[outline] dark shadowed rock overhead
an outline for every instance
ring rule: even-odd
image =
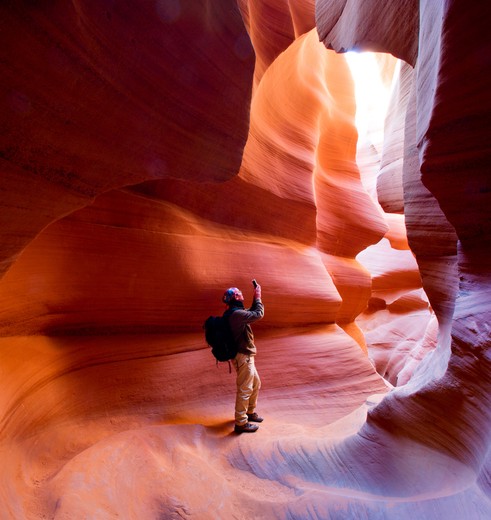
[[[237,173],[248,131],[254,52],[234,1],[119,2],[91,0],[85,1],[24,2],[4,3],[0,7],[2,39],[1,62],[2,137],[0,141],[4,214],[1,227],[3,272],[27,243],[50,223],[88,203],[103,192],[150,179],[173,178],[201,181],[225,181]]]

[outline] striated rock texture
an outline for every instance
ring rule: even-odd
[[[2,39],[1,58],[2,137],[0,143],[2,166],[2,274],[20,252],[48,224],[89,203],[102,192],[150,179],[179,178],[190,180],[226,180],[233,176],[240,164],[242,149],[247,137],[254,52],[236,5],[228,0],[187,2],[140,2],[124,5],[110,1],[85,0],[70,2],[5,2],[0,6]]]
[[[454,469],[445,464],[433,485],[439,494],[457,497],[461,509],[476,518],[485,518],[487,505],[476,505],[474,494],[482,494],[484,504],[488,504],[488,471],[486,459],[489,447],[490,417],[488,413],[490,396],[489,357],[489,270],[487,266],[489,232],[488,147],[490,104],[487,93],[491,78],[487,72],[475,80],[469,78],[470,69],[488,65],[490,42],[484,19],[491,14],[488,7],[477,6],[469,7],[460,2],[422,2],[419,6],[420,21],[418,51],[413,80],[401,82],[399,87],[409,89],[400,99],[407,99],[404,139],[404,158],[401,172],[408,239],[419,265],[424,287],[439,322],[440,334],[434,355],[427,356],[417,376],[403,389],[392,393],[368,415],[368,419],[361,432],[338,448],[347,460],[357,460],[361,449],[365,457],[378,465],[398,443],[415,443],[440,456],[448,457]],[[428,493],[428,484],[423,487],[419,472],[405,471],[405,485],[395,479],[389,486],[367,474],[355,478],[360,486],[389,490],[396,495],[407,493],[410,486]],[[321,16],[330,3],[319,3],[317,7]],[[401,48],[396,44],[391,52],[401,57]],[[403,467],[407,460],[402,456],[397,463]],[[380,446],[371,449],[367,449],[374,440]],[[384,183],[380,183],[380,192],[386,192]],[[374,38],[379,36],[373,24]],[[341,37],[334,28],[335,39]]]
[[[123,3],[106,0],[75,0],[71,2],[4,2],[0,7],[0,82],[3,122],[1,135],[0,288],[0,519],[323,518],[462,518],[477,520],[490,518],[490,349],[489,186],[490,64],[489,7],[452,0],[290,0],[173,0]],[[237,284],[250,299],[253,276],[262,284],[267,316],[255,326],[261,380],[260,411],[267,418],[255,435],[234,436],[233,429],[234,377],[225,365],[217,368],[201,333],[204,319],[223,310],[220,300],[224,288]],[[376,57],[381,83],[394,86],[383,130],[371,123],[365,136],[355,126],[355,86],[344,50],[384,52]]]

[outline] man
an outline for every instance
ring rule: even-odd
[[[257,351],[252,330],[250,324],[261,319],[264,315],[264,306],[261,300],[261,286],[255,284],[253,303],[249,309],[245,309],[243,304],[244,298],[241,291],[234,287],[230,288],[224,293],[223,300],[228,306],[227,315],[229,315],[229,321],[233,336],[238,346],[238,353],[233,361],[237,374],[237,386],[235,410],[235,433],[256,432],[259,426],[252,423],[259,423],[264,420],[255,411],[261,382],[256,368],[254,359]]]

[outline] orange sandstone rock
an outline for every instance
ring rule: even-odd
[[[247,136],[254,54],[237,7],[227,2],[155,2],[126,5],[86,0],[74,4],[57,1],[40,6],[3,4],[0,9],[2,41],[1,50],[1,104],[3,129],[0,145],[2,165],[2,211],[1,240],[0,272],[4,273],[24,247],[48,224],[87,204],[102,192],[150,179],[173,178],[226,181],[236,173]]]
[[[1,5],[2,161],[0,319],[0,505],[4,518],[324,518],[488,518],[490,405],[489,322],[489,72],[488,7],[454,1],[376,0],[260,1],[114,2],[83,0],[71,3]],[[255,329],[259,352],[257,363],[263,384],[259,403],[266,420],[254,436],[233,436],[234,377],[226,367],[216,367],[203,338],[201,324],[208,315],[222,312],[221,293],[228,285],[239,285],[249,299],[252,276],[261,282],[267,315]],[[405,61],[386,121],[384,142],[357,143],[353,82],[344,56],[333,53],[352,49],[385,51]],[[381,77],[386,84],[393,78],[394,60],[378,58]]]

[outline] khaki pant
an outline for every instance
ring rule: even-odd
[[[235,411],[235,423],[238,425],[243,425],[247,423],[247,414],[252,414],[256,407],[259,390],[261,386],[261,382],[255,366],[254,357],[239,352],[234,360],[234,364],[237,374],[237,387]]]

